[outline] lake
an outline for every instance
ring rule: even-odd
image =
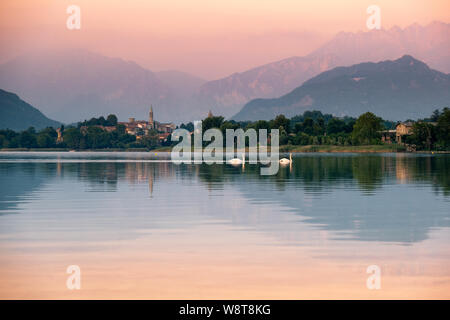
[[[269,299],[364,298],[374,299],[409,298],[450,298],[450,155],[411,154],[295,154],[292,166],[282,167],[276,176],[260,176],[258,164],[235,167],[224,164],[174,164],[167,153],[53,152],[0,152],[0,299],[92,298],[201,299]],[[79,266],[81,273],[81,290],[69,290],[66,285],[69,265]],[[379,268],[380,287],[369,289],[367,268],[374,265]]]

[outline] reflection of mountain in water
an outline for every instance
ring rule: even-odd
[[[414,242],[426,239],[430,229],[436,227],[446,227],[450,225],[448,218],[448,202],[435,201],[441,190],[445,197],[450,195],[450,183],[449,179],[450,157],[410,156],[389,156],[371,155],[339,156],[329,155],[295,157],[293,169],[282,168],[276,177],[260,177],[258,167],[246,168],[244,175],[226,174],[227,167],[203,167],[206,172],[200,175],[209,184],[221,177],[236,186],[241,194],[252,202],[260,204],[269,203],[292,210],[319,228],[336,232],[339,237],[369,241]],[[278,220],[282,219],[283,212],[273,212],[266,220],[274,219]],[[421,190],[430,186],[435,190],[435,194]],[[213,180],[207,179],[214,176]]]
[[[38,167],[23,163],[4,163],[0,165],[0,215],[7,213],[10,213],[10,210],[18,211],[18,204],[30,199],[32,193],[45,185],[46,182],[56,174],[56,164],[42,164]]]
[[[272,234],[286,242],[297,242],[302,239],[304,227],[299,221],[305,221],[316,228],[331,231],[337,238],[408,243],[425,240],[431,228],[449,227],[450,157],[445,155],[433,156],[400,155],[302,155],[294,159],[293,168],[281,168],[277,176],[261,176],[258,165],[247,165],[244,170],[226,165],[176,165],[165,162],[65,162],[43,163],[39,162],[21,163],[8,162],[0,164],[0,214],[16,209],[30,199],[30,194],[47,186],[62,190],[54,196],[61,206],[60,217],[49,226],[41,225],[44,231],[49,228],[47,236],[51,240],[53,230],[65,229],[66,239],[118,239],[136,237],[136,230],[148,230],[160,228],[174,228],[201,223],[202,219],[216,219]],[[41,223],[35,215],[33,222]],[[50,220],[51,211],[39,214],[47,214]]]

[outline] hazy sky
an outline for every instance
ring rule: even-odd
[[[366,31],[367,7],[373,4],[380,5],[382,27],[387,29],[395,25],[404,27],[416,22],[424,25],[436,20],[450,23],[450,0],[444,0],[313,0],[146,0],[0,0],[0,62],[35,49],[61,49],[73,47],[87,48],[105,55],[133,60],[154,71],[173,69],[189,72],[208,79],[212,79],[243,71],[251,67],[296,55],[304,55],[316,48],[334,34],[341,31]],[[81,8],[81,30],[71,30],[66,29],[66,8],[73,3]]]

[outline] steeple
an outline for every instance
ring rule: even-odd
[[[213,117],[213,115],[210,109],[207,116],[209,118]]]
[[[149,115],[149,124],[151,127],[155,127],[154,126],[153,110],[152,106],[151,104]]]

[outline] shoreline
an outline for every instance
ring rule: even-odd
[[[279,152],[282,153],[348,153],[403,153],[436,154],[449,154],[450,151],[423,150],[419,151],[406,151],[405,146],[395,145],[375,145],[353,146],[318,145],[308,145],[302,146],[284,145],[279,147]],[[155,152],[171,152],[171,147],[162,147],[149,150],[141,148],[131,149],[97,149],[75,150],[64,148],[8,148],[0,149],[0,152],[77,152],[81,153],[86,152],[140,152],[144,153]],[[246,152],[249,152],[248,148],[246,148]]]

